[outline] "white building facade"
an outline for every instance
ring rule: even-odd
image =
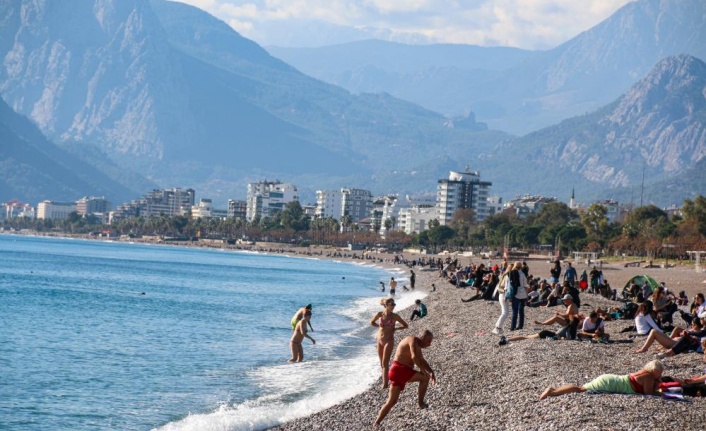
[[[456,211],[462,209],[469,209],[474,210],[476,221],[483,221],[489,214],[487,201],[492,183],[485,181],[481,181],[479,172],[470,172],[459,172],[451,171],[448,179],[442,179],[438,181],[437,188],[437,203],[438,219],[441,225],[447,225],[451,222]]]
[[[49,200],[41,201],[37,206],[37,219],[43,219],[64,220],[68,218],[69,214],[76,211],[76,204],[72,202],[56,202]]]
[[[246,203],[246,220],[251,221],[258,217],[270,217],[283,210],[287,203],[294,201],[299,201],[299,197],[297,187],[288,183],[262,181],[248,184],[248,189]]]
[[[437,219],[438,215],[436,207],[433,205],[414,205],[414,206],[400,209],[398,215],[398,228],[408,234],[418,234],[428,229],[430,222]]]

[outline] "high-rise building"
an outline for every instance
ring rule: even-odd
[[[246,219],[247,207],[247,202],[243,200],[229,200],[228,203],[227,218],[233,218]]]
[[[0,205],[0,220],[26,217],[31,219],[35,219],[35,210],[32,205],[15,200],[4,203]]]
[[[212,214],[212,199],[201,199],[198,204],[191,207],[191,217],[193,220],[198,219],[207,219],[211,218]]]
[[[492,182],[481,181],[479,172],[470,172],[467,167],[466,172],[459,172],[451,171],[448,179],[442,179],[438,180],[437,191],[437,201],[438,219],[441,225],[448,225],[452,220],[455,212],[460,209],[470,209],[474,211],[476,220],[481,221],[488,217],[488,209],[487,200]]]
[[[257,216],[264,217],[270,217],[283,210],[287,203],[299,200],[298,189],[293,185],[288,183],[262,181],[248,184],[247,198],[246,219],[250,221],[254,220]]]
[[[339,221],[345,216],[349,216],[352,222],[357,222],[370,217],[370,212],[373,207],[371,194],[369,190],[350,188],[343,188],[339,190],[321,190],[317,191],[317,200],[316,217],[320,218],[329,217]]]

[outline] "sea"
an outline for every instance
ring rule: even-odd
[[[259,430],[314,413],[359,394],[375,383],[380,374],[370,319],[380,308],[380,283],[393,276],[404,284],[407,274],[368,264],[215,249],[0,234],[0,430],[177,430],[222,431]],[[312,303],[315,345],[304,340],[305,362],[290,364],[291,317],[300,307]],[[397,297],[398,309],[412,304],[423,292],[411,292]]]

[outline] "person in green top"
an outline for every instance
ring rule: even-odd
[[[415,302],[416,306],[412,313],[410,320],[410,321],[414,320],[415,316],[421,318],[426,316],[427,314],[427,309],[426,305],[422,303],[420,299],[417,299]]]
[[[295,331],[296,328],[299,321],[301,321],[306,313],[311,313],[312,309],[312,304],[308,304],[304,307],[299,309],[292,318],[291,321],[292,330]],[[314,332],[314,330],[309,319],[307,322],[310,329]]]

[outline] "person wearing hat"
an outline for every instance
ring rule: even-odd
[[[557,311],[553,317],[543,322],[535,320],[534,323],[538,325],[551,325],[556,323],[564,327],[569,325],[572,319],[578,316],[578,307],[574,304],[572,296],[569,294],[565,294],[562,298],[562,300],[567,307],[565,312],[561,312]]]
[[[311,314],[312,310],[312,304],[307,304],[306,306],[299,309],[294,315],[291,320],[292,330],[295,331],[298,323],[303,319],[306,313]],[[308,325],[312,332],[314,331],[312,326],[310,320],[307,320]]]

